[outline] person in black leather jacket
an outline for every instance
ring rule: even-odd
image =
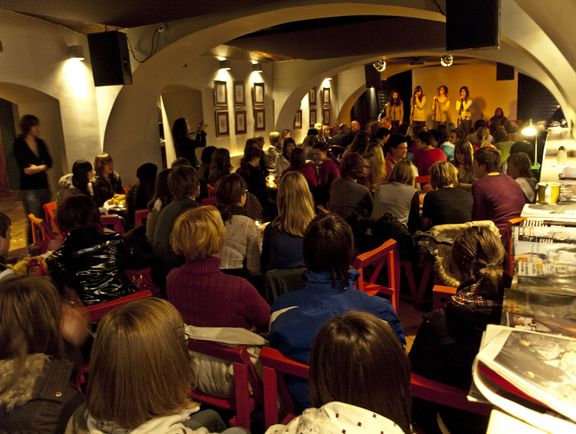
[[[123,272],[123,268],[130,259],[130,252],[121,235],[116,233],[102,233],[99,229],[100,214],[95,204],[90,197],[80,196],[67,198],[58,209],[57,220],[63,233],[68,233],[61,247],[49,256],[46,260],[50,274],[63,294],[68,289],[74,290],[84,304],[89,305],[111,300],[134,292],[135,288]]]

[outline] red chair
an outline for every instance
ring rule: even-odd
[[[265,429],[277,423],[286,424],[298,415],[294,412],[294,407],[283,378],[285,374],[309,380],[309,366],[285,357],[277,350],[266,346],[260,353],[260,360],[263,366],[264,408]],[[428,379],[415,374],[411,374],[411,396],[464,411],[484,415],[488,415],[492,409],[490,405],[472,402],[468,401],[466,391]],[[280,398],[281,407],[286,410],[284,417],[280,420],[278,409],[278,398]]]
[[[213,196],[211,197],[210,197],[202,199],[201,204],[202,206],[211,205],[216,206],[218,202],[217,203],[217,199]]]
[[[415,179],[415,183],[418,184],[429,184],[431,181],[431,176],[429,175],[423,175],[421,176],[417,176]]]
[[[111,229],[115,232],[122,234],[124,233],[124,228],[121,217],[112,213],[108,215],[102,215],[100,219],[101,225],[107,228]]]
[[[288,375],[305,379],[309,379],[309,366],[298,362],[288,358],[283,355],[278,350],[268,347],[263,347],[260,353],[259,359],[263,368],[263,391],[265,429],[279,422],[278,399],[279,397],[281,406],[285,411],[285,414],[279,423],[286,424],[292,419],[297,416],[294,405],[289,393],[284,379],[284,375]]]
[[[400,263],[397,248],[396,240],[390,239],[377,248],[357,256],[353,264],[360,274],[357,285],[358,290],[365,292],[369,295],[375,295],[379,293],[383,293],[391,296],[391,302],[394,309],[397,313],[399,308],[400,285]],[[376,282],[384,265],[387,265],[388,278],[387,282],[388,286],[381,285]],[[369,277],[366,276],[366,268],[370,266],[375,266]]]
[[[218,408],[235,411],[235,415],[229,422],[231,426],[239,426],[250,430],[251,422],[250,415],[262,401],[262,384],[245,346],[229,347],[212,342],[189,339],[188,344],[189,350],[206,355],[232,363],[234,376],[234,396],[230,398],[215,397],[194,389],[189,393],[193,399]]]
[[[113,300],[92,305],[85,306],[81,309],[88,314],[90,321],[98,321],[105,315],[114,309],[118,307],[135,301],[153,296],[152,292],[148,290],[138,291],[129,295],[122,297]]]
[[[451,296],[456,294],[457,288],[449,286],[438,285],[434,285],[432,292],[433,298],[433,310],[445,307],[447,303]]]
[[[51,231],[54,236],[59,235],[60,233],[60,229],[56,219],[57,205],[57,201],[52,201],[43,205],[43,208],[45,216],[44,216],[47,228]]]
[[[148,209],[143,209],[139,210],[135,210],[135,227],[138,227],[143,225],[143,221],[148,217],[149,211]]]
[[[31,212],[27,217],[29,221],[32,235],[32,240],[34,244],[39,247],[42,253],[46,252],[47,245],[51,239],[45,229],[44,222],[42,219],[36,216]]]

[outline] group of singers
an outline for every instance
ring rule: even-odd
[[[450,119],[449,111],[451,103],[448,97],[448,89],[446,85],[440,85],[437,90],[437,94],[433,97],[432,104],[432,119],[434,123],[434,127],[448,123]],[[470,132],[472,124],[472,116],[471,111],[472,101],[469,90],[467,86],[462,86],[459,91],[459,98],[456,102],[457,125],[466,132]],[[393,130],[397,130],[399,126],[403,123],[404,113],[404,105],[397,90],[391,90],[390,97],[378,119],[385,117],[391,122]],[[410,125],[425,125],[427,120],[426,103],[426,97],[421,86],[416,86],[411,99],[410,120]]]

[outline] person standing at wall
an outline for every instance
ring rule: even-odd
[[[20,124],[22,134],[17,137],[13,145],[14,155],[20,169],[20,187],[26,215],[31,213],[43,219],[44,215],[42,206],[51,200],[51,195],[48,182],[47,172],[52,166],[52,159],[45,141],[40,138],[40,128],[39,119],[33,115],[27,114],[22,117]],[[32,243],[32,236],[30,227],[28,225],[27,237],[28,243]]]

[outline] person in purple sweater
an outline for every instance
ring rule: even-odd
[[[239,327],[248,329],[267,330],[270,316],[270,307],[254,287],[244,278],[225,274],[219,270],[220,259],[215,256],[223,246],[225,234],[224,224],[218,210],[212,206],[202,206],[184,212],[176,221],[172,234],[171,246],[175,253],[186,257],[186,263],[170,272],[167,278],[167,297],[180,311],[186,324],[201,327]]]
[[[521,187],[509,176],[499,172],[501,162],[500,153],[496,148],[484,147],[475,152],[472,170],[478,181],[474,183],[471,190],[473,198],[472,220],[492,220],[503,235],[509,220],[520,216],[523,207],[526,202],[526,198]]]

